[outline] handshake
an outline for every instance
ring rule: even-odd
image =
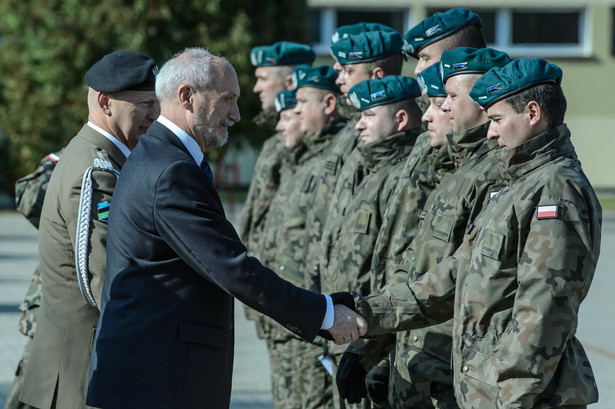
[[[320,331],[320,335],[325,339],[332,340],[335,344],[340,345],[346,344],[351,342],[366,334],[367,330],[367,323],[362,316],[355,312],[355,305],[354,300],[351,294],[346,292],[330,294],[334,305],[334,320],[333,325],[330,329]]]

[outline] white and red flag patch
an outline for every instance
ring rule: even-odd
[[[542,206],[538,206],[537,209],[537,219],[542,219],[557,218],[558,216],[558,207],[555,205],[544,205]]]

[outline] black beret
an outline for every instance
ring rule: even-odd
[[[94,90],[101,92],[116,92],[129,90],[140,91],[155,91],[155,81],[158,70],[156,63],[152,58],[142,53],[128,50],[119,50],[105,56],[93,65],[86,73],[84,78],[87,85]]]

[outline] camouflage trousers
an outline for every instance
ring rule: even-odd
[[[19,397],[22,387],[24,370],[29,359],[32,342],[32,338],[29,338],[25,346],[19,363],[15,373],[15,377],[8,394],[4,409],[37,409],[32,406],[23,403],[19,401]]]
[[[322,347],[317,344],[310,343],[294,337],[289,337],[285,340],[266,339],[270,360],[273,403],[275,409],[331,409],[331,377],[317,358],[322,354]]]

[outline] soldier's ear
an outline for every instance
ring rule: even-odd
[[[110,102],[110,98],[108,94],[102,92],[98,92],[97,97],[98,106],[99,106],[102,112],[106,115],[111,116]]]
[[[335,95],[336,94],[329,93],[324,97],[323,102],[325,106],[325,110],[324,111],[326,115],[331,115],[335,113],[336,112],[337,104],[337,99]]]
[[[526,106],[526,113],[528,116],[530,126],[535,126],[544,119],[544,113],[541,106],[535,101],[530,101]]]
[[[292,74],[288,74],[284,79],[284,85],[286,90],[293,90],[295,87],[292,78]]]
[[[403,109],[401,109],[396,112],[395,116],[395,120],[397,124],[397,132],[400,132],[406,128],[409,122],[409,116],[407,112]]]

